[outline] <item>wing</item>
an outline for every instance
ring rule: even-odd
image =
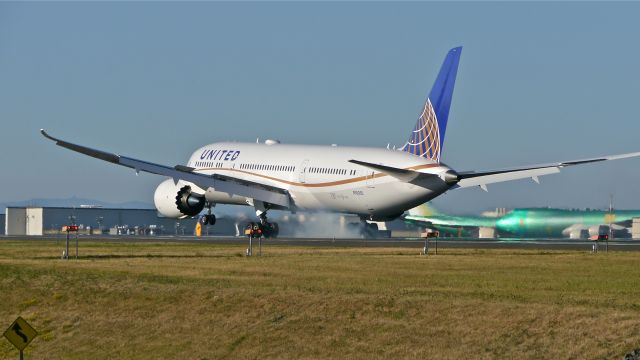
[[[457,181],[456,174],[451,173],[445,173],[441,179],[440,175],[419,172],[417,171],[398,168],[377,164],[356,160],[349,160],[349,162],[363,166],[380,172],[395,178],[401,181],[425,188],[430,189],[438,188],[443,186],[450,185],[451,180]]]
[[[290,207],[290,197],[286,189],[279,188],[237,178],[217,174],[209,175],[195,173],[193,168],[181,165],[177,165],[173,167],[166,166],[102,151],[67,142],[48,135],[45,131],[41,129],[42,135],[51,140],[55,141],[57,145],[64,147],[73,151],[119,165],[131,168],[136,170],[136,172],[142,171],[154,174],[171,177],[176,181],[180,179],[194,184],[204,189],[210,188],[216,191],[237,195],[288,208]]]
[[[459,172],[457,176],[459,182],[453,187],[465,187],[480,186],[484,188],[488,184],[527,178],[531,178],[537,182],[537,177],[560,172],[560,170],[566,167],[583,164],[613,160],[635,157],[640,156],[640,152],[606,156],[595,158],[576,160],[547,164],[543,164],[514,168],[489,171],[485,171],[477,172],[473,171],[469,172]]]

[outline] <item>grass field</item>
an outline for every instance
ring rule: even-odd
[[[445,250],[436,256],[418,256],[417,250],[368,248],[295,248],[266,246],[262,257],[245,258],[241,246],[168,243],[80,243],[80,260],[61,261],[62,244],[49,241],[0,241],[0,328],[2,332],[20,314],[41,333],[26,350],[25,359],[115,359],[328,358],[622,358],[624,354],[640,346],[640,252],[614,252],[595,254],[573,251]],[[18,353],[6,339],[0,340],[0,358],[18,358]]]

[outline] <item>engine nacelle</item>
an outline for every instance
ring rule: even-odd
[[[154,203],[159,213],[168,218],[183,218],[198,215],[204,208],[206,201],[204,195],[192,192],[192,187],[180,181],[176,184],[171,179],[167,179],[158,186],[154,194]]]

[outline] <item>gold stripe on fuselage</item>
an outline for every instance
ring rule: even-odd
[[[376,173],[372,176],[362,176],[341,180],[329,182],[317,183],[310,184],[290,181],[256,173],[246,171],[232,168],[196,168],[195,171],[204,171],[213,170],[220,171],[220,170],[237,172],[255,176],[279,182],[293,186],[308,187],[327,187],[341,185],[383,177],[389,175],[382,173]],[[425,164],[404,169],[406,170],[417,170],[441,166],[438,164]]]

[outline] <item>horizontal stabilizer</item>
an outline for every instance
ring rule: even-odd
[[[460,187],[485,186],[488,184],[527,178],[532,178],[536,181],[539,176],[547,175],[560,172],[562,168],[576,165],[628,158],[640,156],[640,152],[605,156],[594,158],[566,161],[555,163],[543,164],[521,167],[488,171],[479,171],[459,172],[457,176],[459,181],[455,187]]]

